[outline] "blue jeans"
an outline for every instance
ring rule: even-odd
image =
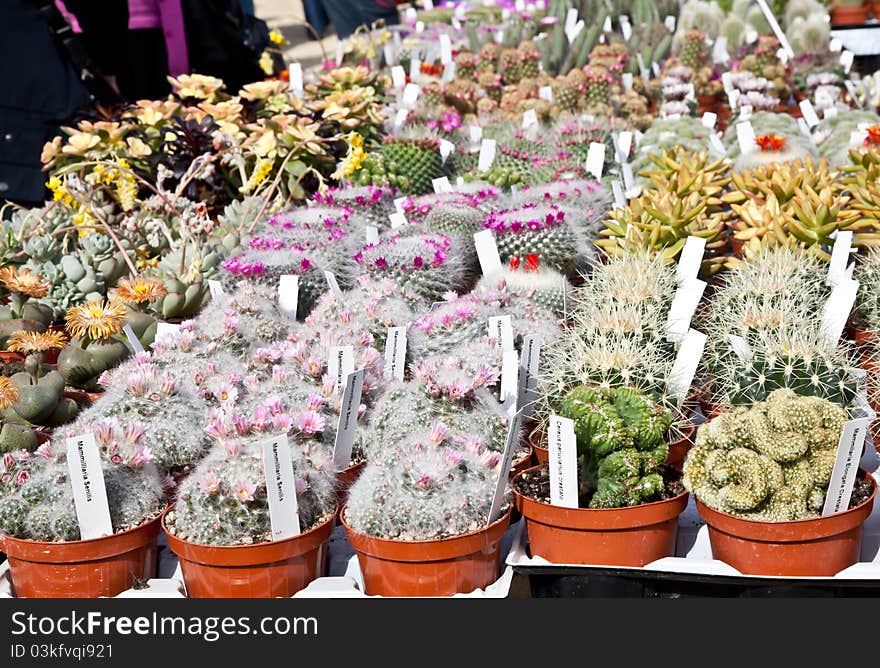
[[[369,25],[380,19],[384,19],[386,25],[399,24],[399,18],[394,0],[322,0],[323,6],[340,39],[344,38],[355,32],[360,25]]]

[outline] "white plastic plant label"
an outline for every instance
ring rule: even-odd
[[[343,59],[343,45],[340,41],[336,46],[335,61],[337,66],[341,66]]]
[[[858,471],[858,467],[863,445],[868,434],[869,417],[862,417],[845,422],[843,431],[839,440],[837,454],[823,509],[822,516],[833,515],[847,510],[850,502]]]
[[[446,65],[452,62],[452,47],[449,35],[443,34],[439,36],[440,54],[440,60],[441,64]]]
[[[667,15],[664,20],[664,24],[668,31],[674,33],[676,28],[676,17],[673,15]]]
[[[331,347],[328,358],[328,375],[334,381],[334,385],[337,390],[342,388],[346,384],[346,379],[354,370],[354,357],[353,346],[341,346]]]
[[[432,185],[435,193],[448,193],[452,192],[452,188],[451,184],[446,176],[432,179]]]
[[[412,108],[416,105],[421,89],[417,84],[411,83],[405,86],[402,99],[402,104],[407,107]]]
[[[510,416],[517,411],[517,400],[519,365],[519,357],[517,352],[513,349],[503,350],[502,358],[501,375],[499,391],[499,401],[501,402],[504,412]]]
[[[364,381],[364,369],[348,374],[345,380],[344,389],[333,454],[333,462],[337,470],[342,470],[350,466],[351,454],[357,427],[357,422]]]
[[[712,54],[712,60],[713,64],[722,64],[728,62],[730,58],[726,36],[720,34],[716,39],[713,45]]]
[[[626,41],[630,41],[632,34],[632,27],[629,21],[628,16],[622,14],[619,18],[621,31],[623,36]]]
[[[420,20],[416,22],[415,27],[415,31],[418,35],[419,34],[423,33],[425,30],[425,26],[424,22]]]
[[[634,176],[631,164],[627,163],[623,163],[621,166],[621,174],[623,179],[623,183],[625,188],[628,193],[633,190],[634,186]]]
[[[434,9],[434,7],[433,0],[423,0],[423,6],[426,11],[430,11]]]
[[[650,77],[650,73],[645,65],[643,57],[641,53],[637,52],[636,56],[640,74],[644,82],[647,82]],[[608,20],[610,24],[610,17]]]
[[[502,316],[493,316],[488,318],[487,335],[496,340],[496,346],[505,351],[514,349],[514,337],[512,325],[512,316],[508,315]]]
[[[741,361],[747,361],[751,354],[751,350],[747,341],[742,337],[732,334],[727,336],[733,351]]]
[[[397,326],[388,328],[385,351],[384,361],[383,378],[403,381],[406,365],[407,343],[407,328],[404,326]]]
[[[771,9],[765,0],[756,0],[758,5],[761,10],[771,29],[789,58],[794,58],[794,52],[789,42],[785,33],[781,28],[776,18]]]
[[[604,143],[596,142],[591,142],[589,146],[586,162],[586,171],[599,181],[603,173],[606,147]]]
[[[296,319],[298,304],[299,282],[299,276],[293,275],[281,275],[279,278],[278,291],[278,301],[279,309],[292,320]]]
[[[394,46],[393,42],[389,41],[383,47],[383,51],[384,59],[386,66],[391,66],[395,61],[395,57]]]
[[[633,74],[629,72],[621,74],[621,82],[624,89],[628,91],[633,89]]]
[[[732,73],[728,72],[724,72],[721,76],[723,88],[728,97],[735,89],[733,85]]]
[[[602,31],[605,33],[609,33],[613,31],[611,17],[606,15],[603,25]]]
[[[501,44],[504,40],[504,30],[499,30],[494,34],[494,39],[496,43]]]
[[[404,209],[403,206],[405,202],[409,199],[409,196],[404,196],[393,199],[393,203],[395,208],[395,212],[404,213]]]
[[[500,466],[492,503],[488,517],[487,525],[491,524],[499,518],[503,505],[513,459],[518,449],[522,422],[522,413],[518,412],[510,419],[504,452]]]
[[[829,51],[833,53],[836,52],[840,52],[842,49],[842,41],[838,38],[834,38],[830,40],[829,47]]]
[[[799,104],[804,119],[810,128],[814,127],[819,124],[820,120],[810,100],[804,99]]]
[[[533,126],[537,126],[538,122],[537,115],[535,109],[529,109],[524,112],[522,120],[522,128],[527,129]]]
[[[295,483],[293,472],[291,451],[287,435],[279,435],[262,441],[262,455],[272,536],[272,540],[284,539],[301,534]]]
[[[399,128],[403,125],[407,118],[409,114],[409,110],[405,109],[400,109],[395,113],[394,127]]]
[[[724,145],[718,135],[714,133],[711,133],[708,138],[709,147],[719,156],[723,156],[727,155],[727,151]]]
[[[690,329],[691,321],[704,292],[707,282],[694,278],[685,281],[676,291],[670,306],[666,326],[666,332],[667,340],[674,341],[682,340]]]
[[[751,28],[746,28],[745,39],[747,44],[751,44],[757,41],[759,36],[757,32]]]
[[[290,64],[288,68],[289,81],[288,90],[296,97],[302,99],[304,95],[303,77],[302,66],[298,61]]]
[[[66,440],[67,463],[73,490],[74,504],[82,541],[112,535],[113,531],[99,450],[93,434],[88,432],[78,436],[71,437]]]
[[[473,126],[469,126],[469,137],[471,142],[475,143],[481,141],[483,132],[481,126]]]
[[[455,144],[445,139],[441,139],[439,143],[439,148],[443,166],[446,162],[449,156],[455,151]]]
[[[403,67],[399,65],[396,65],[391,68],[392,83],[394,88],[398,90],[403,90],[406,85],[406,74]]]
[[[654,77],[659,77],[661,72],[660,64],[655,61],[653,61],[651,65],[651,67]]]
[[[523,339],[522,352],[519,365],[517,395],[517,409],[523,412],[523,418],[528,418],[534,410],[534,403],[537,398],[537,385],[540,362],[541,343],[539,338],[533,335],[525,335]]]
[[[744,121],[736,124],[736,132],[741,152],[744,154],[753,153],[757,148],[756,139],[754,130],[750,121]]]
[[[410,63],[410,70],[409,75],[411,80],[415,80],[419,76],[421,69],[421,62],[418,57],[412,56]]]
[[[502,265],[495,240],[491,230],[484,230],[474,234],[474,239],[475,247],[483,276],[488,276],[501,273],[502,269]]]
[[[676,278],[679,284],[682,284],[697,277],[705,252],[706,242],[705,238],[694,236],[689,236],[686,241],[682,249],[676,269]]]
[[[739,116],[740,120],[744,121],[751,120],[752,112],[752,105],[742,105],[739,110]]]
[[[375,245],[379,243],[379,232],[377,227],[373,226],[365,226],[366,245]]]
[[[717,120],[717,114],[714,112],[705,112],[702,116],[701,121],[702,125],[708,129],[714,130]]]
[[[180,325],[171,323],[161,322],[160,320],[157,324],[156,333],[154,339],[154,344],[160,342],[164,339],[176,335],[180,330]]]
[[[684,401],[688,394],[705,347],[707,336],[703,333],[690,328],[681,343],[667,381],[667,390],[670,395],[678,400],[679,405]]]
[[[208,285],[211,297],[216,300],[221,296],[225,294],[222,285],[219,281],[215,280],[208,280]]]
[[[854,55],[852,51],[842,51],[840,58],[840,64],[844,67],[844,72],[848,74],[852,67],[854,60]]]
[[[859,281],[844,276],[834,287],[825,304],[822,313],[821,332],[827,346],[830,350],[837,346],[853,307],[859,286]]]
[[[781,47],[777,50],[776,55],[782,64],[782,65],[786,65],[789,60],[789,56],[785,49]]]
[[[633,135],[632,131],[624,131],[619,133],[617,140],[618,154],[618,162],[623,163],[628,161],[629,155],[632,147]]]
[[[324,270],[323,272],[327,283],[329,287],[336,295],[341,301],[343,294],[334,273],[328,270]]]
[[[539,90],[539,98],[545,100],[550,103],[554,102],[553,101],[553,92],[551,86],[542,86]]]
[[[853,231],[839,230],[836,235],[828,268],[828,272],[826,278],[826,284],[833,287],[846,277],[846,268],[849,260],[853,237]]]
[[[144,347],[129,324],[124,324],[123,330],[131,346],[135,353],[141,353],[145,352]]]
[[[569,508],[578,508],[577,449],[577,443],[574,428],[574,421],[557,415],[550,415],[548,434],[549,466],[551,505]]]
[[[864,145],[864,143],[868,135],[866,130],[855,130],[850,133],[849,147],[856,147]]]
[[[441,82],[445,84],[454,81],[456,77],[456,63],[453,61],[443,66],[443,72],[441,78]]]
[[[622,209],[626,207],[626,202],[622,184],[617,180],[613,180],[611,185],[614,201],[614,207],[618,209]]]
[[[800,131],[805,137],[812,138],[812,134],[810,128],[810,127],[804,118],[797,118],[797,124]]]
[[[481,145],[478,160],[478,169],[480,172],[489,170],[494,162],[496,151],[496,141],[493,139],[483,138],[481,141]]]
[[[828,119],[836,117],[838,114],[838,109],[835,107],[826,107],[823,111],[823,119]]]
[[[410,7],[405,10],[404,15],[405,22],[409,24],[415,25],[417,15],[417,11],[414,7]]]

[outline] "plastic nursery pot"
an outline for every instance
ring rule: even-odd
[[[662,558],[674,555],[678,528],[678,517],[687,506],[688,496],[687,491],[670,499],[634,506],[610,509],[566,508],[543,503],[522,495],[514,488],[515,504],[525,518],[531,555],[542,557],[555,564],[582,564],[639,567]],[[529,471],[538,472],[538,467]]]
[[[873,479],[861,470],[859,476],[867,476],[872,485],[871,496],[858,506],[831,516],[796,521],[774,522],[746,520],[710,508],[697,500],[696,505],[699,513],[707,524],[713,557],[748,575],[831,577],[858,561],[864,521],[871,512],[877,488]]]
[[[0,362],[8,363],[13,362],[23,362],[25,358],[22,354],[15,352],[7,350],[0,350]]]
[[[348,540],[356,551],[367,595],[418,597],[450,596],[456,593],[466,593],[488,586],[498,578],[499,570],[501,541],[509,525],[511,509],[489,526],[470,533],[434,540],[407,541],[385,539],[360,533],[350,527],[345,520],[345,507],[340,512],[340,520],[345,529]]]
[[[532,448],[530,447],[528,451],[524,450],[518,451],[514,457],[518,457],[512,465],[509,475],[510,480],[512,480],[521,473],[534,465],[532,461],[534,457]]]
[[[87,598],[112,597],[132,587],[137,579],[155,578],[157,553],[156,540],[159,530],[160,518],[156,517],[134,528],[102,538],[63,542],[43,542],[16,538],[0,533],[0,547],[7,555],[16,596],[26,598]]]
[[[855,7],[835,7],[830,10],[831,26],[846,25],[859,25],[865,23],[868,18],[870,10],[866,5]]]
[[[73,400],[82,408],[87,408],[92,404],[92,400],[89,395],[89,394],[81,390],[70,388],[66,388],[62,395],[65,398],[69,398]]]
[[[536,422],[528,432],[528,441],[533,453],[533,457],[538,465],[545,465],[549,463],[549,450],[546,446],[546,431]]]
[[[337,504],[342,505],[346,501],[349,489],[359,477],[365,466],[366,462],[364,461],[352,465],[336,473],[337,491]]]
[[[873,331],[862,329],[858,327],[851,327],[851,335],[855,343],[860,346],[875,344],[878,340],[876,335]]]
[[[307,531],[293,537],[276,541],[248,545],[222,546],[197,544],[180,539],[166,529],[165,518],[170,509],[162,517],[162,528],[166,532],[169,548],[177,555],[181,568],[187,593],[190,598],[288,598],[305,587],[319,576],[319,571],[324,561],[322,553],[332,530],[335,511],[322,523]]]
[[[668,443],[668,454],[665,463],[675,468],[680,469],[689,450],[692,444],[696,429],[696,425],[688,424],[682,430],[682,437],[672,442]]]

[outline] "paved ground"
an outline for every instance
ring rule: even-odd
[[[336,50],[337,39],[331,28],[328,35],[319,41],[308,39],[308,32],[305,26],[305,16],[301,0],[255,0],[256,15],[267,22],[271,28],[277,29],[283,34],[290,44],[285,53],[288,61],[299,61],[305,69],[320,64],[324,58],[334,58]]]

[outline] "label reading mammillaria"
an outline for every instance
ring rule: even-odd
[[[385,379],[391,379],[403,381],[406,363],[407,345],[407,327],[403,326],[397,326],[388,328],[385,351],[383,375]]]
[[[835,462],[825,500],[822,516],[832,515],[848,510],[858,471],[858,464],[861,457],[862,448],[868,433],[868,426],[871,420],[867,417],[862,417],[845,422],[843,431],[840,437]]]
[[[331,347],[328,359],[328,373],[334,384],[337,390],[343,387],[349,374],[354,371],[354,357],[353,346],[345,346]]]
[[[540,361],[541,342],[539,338],[531,334],[523,336],[522,352],[519,365],[517,395],[517,410],[521,411],[524,418],[528,418],[534,410],[534,404],[537,398],[537,386]]]
[[[351,454],[355,436],[364,380],[364,369],[348,374],[345,383],[333,454],[333,461],[337,470],[342,470],[350,466]]]
[[[284,313],[292,320],[296,319],[298,304],[299,282],[299,276],[293,275],[282,275],[279,277],[278,294],[278,299],[279,309]]]
[[[694,329],[690,329],[681,343],[668,379],[667,386],[668,393],[678,401],[679,405],[684,401],[690,389],[705,346],[707,335]]]
[[[495,240],[491,230],[483,230],[474,234],[475,249],[477,253],[483,276],[488,276],[501,273],[502,269],[502,265]]]
[[[496,339],[496,347],[500,348],[505,351],[514,349],[514,337],[512,325],[512,316],[508,315],[498,316],[489,317],[488,322],[487,330],[488,337]]]
[[[99,450],[93,434],[89,432],[66,439],[67,463],[73,490],[74,504],[82,541],[112,535],[113,531]]]
[[[551,505],[569,508],[578,508],[577,453],[577,446],[573,420],[556,415],[552,415],[549,421],[548,438],[550,486]]]
[[[273,541],[291,537],[301,533],[298,512],[298,504],[292,465],[291,451],[287,435],[280,435],[264,440],[262,446],[263,463],[272,536]]]
[[[123,331],[127,338],[135,353],[140,353],[145,352],[144,347],[129,324],[123,326]]]
[[[510,418],[504,452],[500,464],[493,499],[488,518],[487,526],[498,519],[503,505],[513,460],[519,446],[522,421],[522,412],[517,412]]]

